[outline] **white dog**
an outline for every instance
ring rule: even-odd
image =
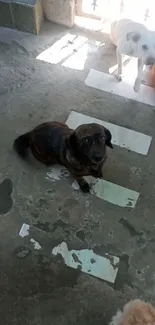
[[[124,306],[123,312],[119,311],[117,313],[112,319],[110,325],[155,325],[155,311],[154,307],[150,304],[144,302],[138,299],[136,300],[131,301]]]
[[[122,19],[117,21],[113,21],[111,25],[111,40],[116,47],[117,62],[118,66],[116,78],[121,82],[122,68],[122,54],[129,56],[138,58],[138,73],[134,84],[134,88],[135,92],[139,92],[142,78],[144,65],[148,65],[151,66],[155,64],[155,37],[153,32],[149,30],[142,24],[133,21],[129,19]]]

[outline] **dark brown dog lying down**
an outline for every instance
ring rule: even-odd
[[[102,177],[102,168],[106,158],[106,146],[113,148],[111,141],[111,134],[109,130],[102,126],[94,123],[81,125],[75,130],[70,129],[66,124],[55,122],[48,122],[38,126],[31,131],[20,136],[14,141],[14,148],[19,155],[23,158],[27,158],[28,148],[31,148],[32,153],[38,160],[47,165],[61,164],[67,168],[70,173],[77,181],[80,187],[83,192],[89,192],[90,189],[89,185],[83,176],[91,175],[95,177]]]

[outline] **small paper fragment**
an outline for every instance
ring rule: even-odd
[[[32,238],[31,237],[30,241],[34,246],[35,251],[36,250],[40,250],[41,249],[41,245],[36,241]]]
[[[29,225],[25,223],[24,222],[19,232],[19,234],[23,239],[24,237],[29,235],[30,225]]]
[[[46,177],[46,179],[51,180],[55,182],[55,181],[59,181],[59,180],[67,178],[69,175],[69,174],[68,170],[64,167],[63,167],[60,165],[55,165],[54,167],[50,168],[50,169],[47,174]]]
[[[80,187],[77,181],[75,180],[72,184],[72,188],[77,191],[81,188]]]

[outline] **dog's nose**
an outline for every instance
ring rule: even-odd
[[[154,65],[155,63],[155,58],[151,57],[149,57],[146,62],[147,65]]]
[[[99,162],[103,160],[103,157],[98,155],[95,155],[94,157],[94,161]]]

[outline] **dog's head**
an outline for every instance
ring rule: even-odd
[[[106,156],[106,146],[113,148],[111,141],[112,136],[111,135],[110,131],[103,126],[100,125],[95,123],[90,123],[92,124],[84,124],[79,126],[71,135],[69,139],[70,145],[74,153],[79,159],[84,160],[86,160],[85,159],[91,163],[96,164],[103,162]]]
[[[127,33],[126,37],[127,41],[133,40],[132,41],[134,46],[133,53],[137,57],[141,58],[142,59],[144,64],[149,65],[154,65],[155,63],[155,42],[153,38],[153,35],[149,30],[147,34],[142,34],[138,32],[133,32],[135,31]]]

